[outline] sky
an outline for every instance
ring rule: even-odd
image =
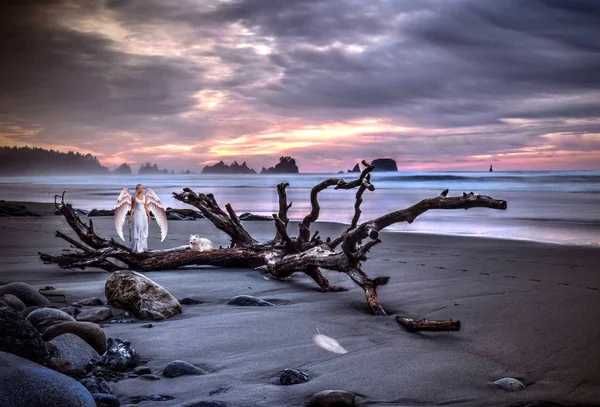
[[[95,154],[102,164],[112,168],[126,161],[135,168],[147,161],[169,169],[197,171],[217,161],[246,163],[256,169],[274,165],[283,154],[295,157],[301,172],[335,172],[352,168],[360,159],[395,158],[400,170],[487,170],[490,164],[499,170],[600,169],[600,0],[247,0],[235,1],[201,0],[162,1],[152,0],[12,0],[0,15],[0,145],[41,147]]]

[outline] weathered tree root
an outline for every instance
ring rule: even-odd
[[[412,333],[423,331],[459,331],[461,326],[460,321],[456,320],[426,320],[428,319],[415,320],[410,318],[395,316],[396,321],[408,331]]]
[[[246,231],[231,205],[226,204],[226,211],[222,210],[212,194],[197,194],[189,188],[183,188],[182,193],[172,193],[175,199],[195,207],[210,221],[231,238],[231,247],[204,252],[193,251],[184,246],[165,250],[153,250],[142,253],[134,253],[127,247],[112,239],[108,240],[97,235],[94,230],[92,220],[87,224],[80,219],[71,205],[64,203],[64,191],[58,204],[55,198],[55,204],[79,238],[80,242],[60,232],[56,235],[66,241],[79,251],[68,250],[59,256],[38,253],[45,264],[56,264],[63,268],[80,268],[95,267],[111,272],[122,268],[141,271],[167,270],[189,265],[208,265],[239,268],[254,268],[265,265],[269,273],[276,278],[285,278],[297,272],[303,272],[314,280],[324,292],[344,291],[342,287],[333,286],[321,272],[321,268],[346,273],[364,292],[368,305],[375,314],[387,315],[378,300],[377,287],[387,284],[389,277],[370,278],[362,269],[362,262],[366,261],[369,250],[380,242],[379,232],[392,224],[403,222],[411,223],[421,214],[432,209],[467,209],[477,207],[505,210],[507,206],[506,201],[472,193],[465,194],[461,197],[447,197],[448,189],[436,197],[425,199],[414,205],[359,224],[361,212],[362,195],[367,190],[373,191],[375,187],[370,183],[370,174],[374,167],[363,160],[364,169],[358,179],[348,182],[340,178],[330,178],[313,187],[311,194],[311,212],[300,222],[298,237],[291,236],[287,230],[288,222],[287,213],[292,204],[287,202],[287,183],[277,185],[279,200],[279,212],[273,215],[276,232],[274,239],[266,242],[259,242]],[[331,186],[340,189],[352,189],[358,187],[352,222],[348,229],[333,239],[329,237],[323,242],[316,231],[311,237],[310,226],[318,220],[320,212],[318,193]],[[114,264],[114,260],[124,263],[124,267]],[[341,244],[342,251],[336,251],[336,247]]]

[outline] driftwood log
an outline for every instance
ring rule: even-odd
[[[426,319],[416,320],[409,318],[404,317],[396,316],[396,321],[408,331],[412,333],[420,331],[459,331],[461,326],[460,321],[456,320],[428,320]]]
[[[75,247],[76,251],[68,249],[58,256],[38,253],[45,264],[56,264],[63,268],[76,268],[97,267],[111,272],[122,268],[140,271],[167,270],[189,265],[207,265],[242,268],[256,268],[264,265],[273,277],[284,278],[296,272],[303,272],[314,280],[324,292],[341,291],[346,289],[331,284],[323,274],[321,268],[342,272],[364,290],[367,302],[374,314],[387,315],[378,300],[377,289],[388,282],[389,276],[372,278],[364,272],[363,265],[371,248],[380,242],[379,232],[392,224],[403,222],[412,223],[420,214],[433,209],[466,209],[478,207],[504,210],[507,206],[506,201],[472,193],[456,197],[447,197],[448,190],[443,191],[439,196],[423,200],[408,208],[389,213],[378,218],[359,223],[363,192],[376,189],[370,182],[370,174],[374,167],[363,160],[364,169],[358,178],[349,182],[339,178],[330,178],[313,187],[310,195],[311,211],[300,221],[298,236],[291,236],[287,229],[288,221],[287,213],[292,204],[287,202],[286,189],[289,185],[285,183],[277,185],[279,200],[278,213],[273,214],[275,229],[274,239],[260,243],[247,232],[230,204],[225,205],[225,211],[219,206],[212,194],[197,194],[189,188],[183,188],[182,192],[173,194],[174,198],[199,210],[203,216],[231,238],[231,247],[205,252],[194,251],[184,247],[135,253],[129,248],[112,239],[105,239],[95,233],[92,220],[87,223],[81,220],[72,206],[64,201],[64,194],[55,196],[55,205],[78,237],[78,241],[58,231],[55,234]],[[337,189],[357,189],[353,220],[347,230],[335,237],[328,237],[324,242],[317,232],[311,234],[311,225],[318,220],[320,212],[318,193],[330,187]]]

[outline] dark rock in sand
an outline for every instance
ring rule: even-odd
[[[202,375],[204,372],[197,367],[187,362],[179,360],[175,360],[167,365],[163,371],[163,376],[170,378],[177,377],[183,375]]]
[[[50,301],[42,295],[36,290],[32,287],[25,283],[21,282],[13,282],[1,287],[0,288],[0,296],[6,294],[12,294],[19,298],[26,306],[35,306],[33,305],[41,306],[50,305]]]
[[[18,204],[13,202],[7,202],[2,200],[0,203],[0,217],[8,217],[31,216],[38,217],[42,215],[35,212],[30,211],[25,205]]]
[[[376,159],[371,162],[371,165],[375,167],[374,168],[373,172],[393,171],[396,172],[398,171],[396,161],[390,158],[382,158],[380,159]]]
[[[132,312],[138,319],[161,320],[171,317],[182,312],[181,304],[165,289],[142,274],[132,271],[121,270],[113,273],[109,276],[105,286],[105,293],[109,304],[114,306]]]
[[[179,299],[179,303],[185,305],[195,305],[203,303],[203,301],[190,298],[187,298],[187,297],[180,300]]]
[[[75,369],[85,369],[88,363],[93,359],[98,359],[100,356],[87,342],[75,335],[70,333],[68,333],[57,336],[49,342],[53,344],[58,348],[58,352],[57,356],[65,359],[69,361]]]
[[[77,321],[88,322],[100,322],[105,320],[108,318],[112,317],[112,312],[110,308],[106,307],[93,307],[95,308],[86,309],[81,312],[76,318]]]
[[[525,385],[520,381],[514,378],[503,378],[494,382],[494,384],[507,391],[516,392],[525,389]]]
[[[33,311],[27,315],[26,319],[30,322],[43,334],[48,327],[64,322],[74,322],[75,320],[73,317],[65,312],[58,309],[45,307],[43,308],[39,308]]]
[[[103,301],[98,297],[92,297],[77,301],[78,306],[79,305],[86,306],[100,306],[105,305]]]
[[[350,392],[339,390],[326,390],[315,394],[311,398],[309,402],[308,407],[351,407],[355,406],[355,395]]]
[[[240,221],[273,221],[274,219],[270,216],[258,215],[250,213],[244,213],[239,216]]]
[[[143,324],[142,327],[145,328],[152,328],[153,326],[153,324],[149,323],[145,324]]]
[[[8,308],[0,308],[0,351],[14,354],[42,365],[50,365],[50,356],[39,331],[17,311],[7,307]]]
[[[27,407],[95,407],[94,399],[85,387],[70,377],[17,356],[0,351],[0,398],[2,406]]]
[[[110,210],[100,209],[92,209],[88,214],[87,216],[91,217],[104,216],[114,216],[114,209]]]
[[[153,374],[142,374],[144,375],[139,375],[139,379],[140,378],[147,380],[156,381],[156,380],[160,380],[162,379],[158,376]]]
[[[118,407],[121,405],[119,399],[115,396],[111,394],[99,393],[92,393],[92,396],[96,404],[96,407]]]
[[[103,329],[97,324],[89,322],[64,322],[52,326],[47,329],[42,336],[43,340],[49,341],[58,336],[67,333],[73,334],[79,337],[89,344],[100,356],[107,350],[107,340]]]
[[[259,298],[247,295],[240,295],[230,299],[228,302],[228,305],[249,306],[274,306],[274,304]]]
[[[151,374],[152,372],[150,368],[146,366],[137,366],[133,371],[134,374],[138,375]]]
[[[307,382],[311,379],[306,373],[299,370],[289,368],[284,370],[281,374],[280,379],[280,385],[292,385]]]
[[[93,394],[96,393],[113,394],[113,393],[108,384],[103,378],[97,376],[91,375],[80,380],[80,383],[84,385],[89,392]]]
[[[0,297],[0,301],[4,302],[6,305],[17,311],[22,312],[26,307],[26,306],[18,297],[13,294],[5,294],[1,296]]]
[[[139,361],[139,357],[129,341],[123,340],[119,338],[109,338],[108,340],[107,351],[103,354],[98,363],[100,365],[108,368],[112,370],[121,371],[131,367],[135,367]]]

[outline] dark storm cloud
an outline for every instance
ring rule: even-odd
[[[131,55],[118,50],[112,40],[96,35],[74,30],[58,23],[56,18],[63,8],[68,6],[68,2],[48,1],[44,2],[21,2],[3,9],[0,22],[0,52],[3,56],[0,62],[0,105],[11,107],[0,114],[16,117],[24,116],[31,120],[50,118],[84,124],[100,124],[108,126],[113,122],[118,127],[126,126],[130,116],[167,115],[184,111],[195,102],[190,96],[198,89],[199,68],[188,66],[186,61],[153,56]],[[94,7],[87,3],[80,3],[81,12],[95,12]]]

